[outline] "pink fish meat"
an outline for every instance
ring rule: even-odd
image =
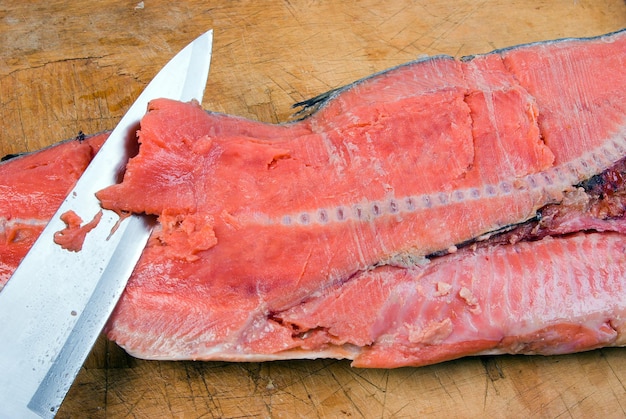
[[[500,353],[566,353],[624,344],[626,261],[624,254],[624,187],[626,143],[626,30],[594,38],[561,40],[520,46],[457,60],[445,55],[416,61],[383,72],[304,102],[300,121],[273,125],[205,111],[196,103],[154,100],[141,124],[139,154],[129,162],[123,182],[97,193],[104,209],[157,215],[159,222],[106,329],[108,336],[134,355],[142,358],[247,361],[327,357],[352,359],[355,366],[385,368],[433,363],[469,355]]]

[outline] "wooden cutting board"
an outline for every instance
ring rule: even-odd
[[[626,3],[622,0],[453,0],[439,1],[417,0],[328,2],[296,0],[277,2],[129,0],[27,2],[22,0],[3,0],[0,4],[0,155],[37,149],[63,139],[112,129],[145,85],[178,50],[201,33],[213,27],[215,39],[212,67],[203,104],[205,108],[270,122],[286,121],[292,112],[291,104],[425,54],[470,55],[516,44],[565,37],[593,36],[626,27]],[[118,347],[101,336],[70,392],[57,417],[142,417],[418,417],[428,415],[446,417],[625,417],[626,404],[626,349],[606,349],[566,357],[512,356],[470,358],[427,367],[389,370],[356,370],[344,361],[327,360],[259,363],[185,362],[160,362],[132,359]]]

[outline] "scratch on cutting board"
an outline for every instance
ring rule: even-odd
[[[358,412],[361,417],[367,417],[367,415],[360,409],[358,404],[352,398],[350,393],[349,388],[346,388],[346,383],[342,383],[338,378],[335,373],[334,369],[329,369],[330,374],[337,384],[338,389],[333,393],[342,392],[343,394],[350,403],[351,407],[357,412]],[[353,377],[350,381],[354,381]]]
[[[389,382],[389,371],[385,371],[385,381],[383,393],[382,413],[384,414],[385,411],[387,406],[387,393]]]
[[[602,358],[611,371],[613,375],[619,383],[623,391],[626,392],[626,387],[618,374],[617,374],[610,361],[605,354],[605,350],[601,350],[600,353]],[[623,395],[615,394],[615,390],[611,387],[612,392],[615,398],[619,400]],[[621,412],[626,418],[626,411],[620,402]]]
[[[573,410],[572,412],[572,408],[574,408],[579,405],[586,399],[590,397],[591,395],[595,393],[596,392],[591,392],[593,393],[589,394],[581,399],[570,405],[568,405],[566,400],[562,393],[558,394],[558,398],[563,404],[564,408],[565,409],[558,414],[554,417],[559,417],[567,415],[571,418],[575,416]],[[557,398],[553,399],[554,400]]]
[[[485,356],[480,358],[481,363],[486,372],[485,379],[485,386],[483,398],[483,410],[486,410],[487,406],[487,401],[489,393],[489,385],[491,384],[497,396],[499,393],[499,391],[495,384],[495,382],[505,377],[500,364],[499,358],[495,357]]]
[[[110,64],[101,64],[97,61],[110,56],[113,54],[103,54],[101,55],[90,55],[78,57],[60,59],[48,61],[42,64],[32,65],[27,68],[17,68],[7,73],[3,78],[10,76],[14,76],[15,74],[20,73],[27,72],[36,69],[41,69],[60,63],[69,63],[85,61],[95,61],[99,68],[110,67],[114,65]]]
[[[505,377],[505,376],[501,368],[500,362],[497,357],[486,356],[481,358],[481,362],[484,368],[488,378],[493,382]]]
[[[568,393],[570,389],[574,388],[577,384],[575,383],[565,387],[567,388],[557,390],[557,394],[544,403],[537,406],[535,406],[534,413],[540,413],[544,409],[556,402],[563,405],[564,410],[554,417],[562,416],[565,412],[570,417],[574,417],[564,397],[564,394]]]
[[[307,386],[306,382],[303,380],[301,380],[300,383],[303,387],[305,391],[304,392],[307,396],[311,402],[311,406],[315,413],[316,417],[321,418],[322,416],[318,406],[319,404],[314,401],[311,394],[315,394],[315,392]],[[308,413],[307,411],[307,415],[308,417]]]
[[[355,369],[355,370],[350,372],[355,376],[359,378],[359,380],[354,380],[366,391],[371,390],[360,381],[362,381],[368,384],[380,392],[387,392],[388,388],[389,378],[389,371],[384,369],[383,373],[384,381],[383,385],[374,383],[371,379],[365,377],[364,374],[370,373],[368,370],[364,370],[364,372]]]
[[[452,400],[454,400],[454,398],[448,390],[446,385],[442,382],[441,378],[437,372],[436,370],[434,373],[434,374],[440,386],[445,392],[448,397]]]
[[[595,391],[586,395],[586,396],[579,400],[569,406],[566,405],[566,401],[561,394],[561,398],[566,406],[566,410],[568,414],[572,417],[574,417],[574,412],[573,414],[572,409],[582,404],[585,400],[589,398],[594,394],[595,394]]]
[[[623,382],[615,371],[612,364],[606,356],[603,349],[600,352],[604,361],[610,369],[614,377],[617,379],[621,386],[624,391],[625,393],[626,391],[626,387]]]
[[[487,1],[483,0],[483,1],[475,5],[474,7],[457,18],[455,15],[453,19],[453,15],[456,11],[456,10],[443,18],[443,21],[451,24],[448,28],[444,29],[442,33],[436,36],[434,40],[428,45],[428,49],[434,49],[436,44],[440,41],[447,38],[449,34],[458,28],[470,18],[478,11],[482,9]]]

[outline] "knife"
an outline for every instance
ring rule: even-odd
[[[134,215],[121,219],[113,212],[101,208],[94,192],[118,182],[130,155],[140,120],[146,112],[149,101],[156,98],[167,98],[185,101],[194,99],[201,102],[209,71],[212,48],[212,31],[208,31],[189,44],[165,65],[136,100],[110,135],[0,293],[0,418],[54,417],[64,398],[121,295],[152,230],[153,221],[145,216]],[[87,234],[81,251],[71,253],[52,242],[54,233],[66,227],[60,216],[71,209],[84,220],[90,221],[102,210],[102,216],[96,227]]]

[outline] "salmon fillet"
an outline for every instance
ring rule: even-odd
[[[107,137],[108,133],[92,136],[84,141],[73,140],[64,142],[33,153],[15,157],[0,163],[0,290],[4,286],[18,265],[55,212]]]
[[[463,356],[490,353],[563,353],[624,344],[622,289],[625,285],[623,202],[626,147],[626,30],[596,38],[562,40],[520,46],[458,60],[443,56],[414,61],[298,104],[303,107],[299,121],[273,125],[205,111],[197,104],[160,99],[152,102],[141,124],[139,154],[129,161],[123,182],[97,193],[104,208],[157,215],[159,222],[106,329],[108,336],[135,356],[152,359],[191,359],[245,361],[327,357],[352,359],[355,366],[386,368],[434,363]]]

